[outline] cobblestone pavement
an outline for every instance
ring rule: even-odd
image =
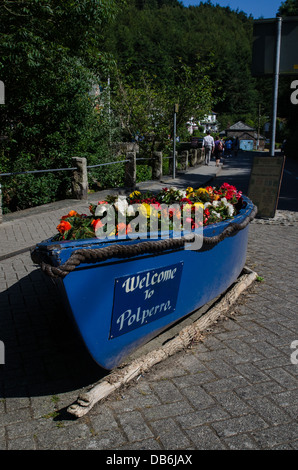
[[[75,420],[65,409],[75,401],[81,391],[105,375],[87,356],[64,311],[54,286],[32,263],[28,251],[0,260],[0,340],[5,344],[5,364],[0,366],[0,449],[74,450],[79,449],[148,451],[221,449],[298,450],[297,413],[298,409],[297,354],[298,346],[297,315],[298,291],[297,287],[298,271],[296,255],[298,245],[296,213],[282,212],[270,223],[257,220],[250,225],[247,265],[263,278],[242,295],[226,317],[207,331],[202,341],[155,366],[151,370],[98,404],[84,417]],[[37,213],[20,219],[22,228],[15,232],[13,220],[5,225],[11,232],[3,239],[4,228],[0,226],[2,253],[23,248],[20,232],[26,229],[26,241],[29,245],[48,237],[63,207],[45,214],[42,220]]]

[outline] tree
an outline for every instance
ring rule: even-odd
[[[283,2],[279,8],[278,13],[283,16],[297,16],[298,14],[298,0],[287,0]]]
[[[1,52],[0,65],[1,78],[5,85],[6,99],[0,110],[1,133],[5,137],[1,145],[1,170],[9,172],[50,168],[71,167],[71,156],[88,156],[92,159],[103,145],[99,146],[98,141],[107,140],[107,127],[104,114],[98,112],[96,100],[90,93],[93,85],[100,82],[100,71],[98,67],[101,38],[101,27],[112,18],[121,2],[112,0],[28,0],[3,0],[0,6],[0,21],[1,27],[0,48]],[[3,190],[5,204],[11,209],[22,208],[51,200],[65,194],[69,183],[69,174],[63,172],[58,179],[56,174],[39,174],[38,177],[28,176],[6,180]],[[29,195],[29,189],[35,196]]]
[[[223,8],[210,2],[201,3],[197,6],[187,8],[174,1],[170,2],[162,1],[161,7],[157,1],[144,0],[136,3],[131,0],[121,14],[116,17],[113,27],[105,29],[105,50],[113,54],[120,70],[138,80],[144,70],[161,85],[166,84],[173,87],[177,78],[175,71],[179,72],[181,62],[192,69],[196,64],[199,56],[201,63],[209,66],[208,73],[214,84],[214,88],[221,89],[221,94],[217,96],[218,102],[216,111],[228,113],[250,113],[258,107],[259,98],[255,80],[251,76],[250,70],[253,22],[252,17],[247,17],[243,12],[233,11],[229,8]]]
[[[213,86],[207,74],[207,68],[198,64],[192,69],[184,64],[180,65],[179,71],[173,71],[177,76],[173,87],[167,84],[162,86],[144,71],[142,79],[136,82],[132,77],[122,76],[118,69],[112,103],[112,107],[123,133],[124,140],[133,140],[138,136],[142,137],[139,141],[140,145],[149,154],[154,150],[165,150],[171,145],[169,137],[173,138],[173,115],[174,105],[178,103],[179,109],[177,116],[177,131],[184,133],[187,121],[192,117],[196,120],[202,119],[210,110],[214,102],[213,95],[214,91]]]

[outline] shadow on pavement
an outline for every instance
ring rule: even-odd
[[[235,186],[246,195],[248,194],[249,182],[251,170],[253,162],[253,154],[249,152],[242,152],[240,151],[237,157],[223,158],[221,162],[223,164],[222,168],[222,172],[216,177],[214,181],[214,185],[219,186],[225,182],[226,182]]]
[[[51,395],[74,390],[87,386],[101,379],[107,372],[98,366],[88,354],[73,324],[67,314],[54,284],[39,269],[29,274],[0,294],[1,317],[0,322],[1,339],[5,346],[5,364],[0,366],[0,391],[2,397],[29,397]]]

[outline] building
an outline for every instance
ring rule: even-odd
[[[217,117],[216,113],[212,111],[210,114],[204,116],[204,119],[196,122],[195,123],[194,118],[191,118],[187,124],[188,132],[192,135],[195,130],[199,130],[199,128],[201,128],[203,133],[206,133],[209,129],[211,133],[215,133],[218,132],[218,126]]]
[[[203,127],[204,128],[203,132],[205,133],[208,131],[212,132],[210,133],[214,133],[218,132],[218,128],[217,117],[216,113],[212,111],[210,114],[206,115],[202,121],[199,121],[199,125]]]
[[[239,148],[243,150],[255,150],[253,149],[264,150],[265,148],[265,140],[266,140],[264,136],[258,134],[255,129],[247,125],[241,121],[238,121],[227,129],[226,128],[225,133],[226,137],[235,138],[239,138]]]

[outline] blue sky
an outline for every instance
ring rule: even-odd
[[[233,10],[239,10],[244,12],[249,15],[251,14],[256,20],[261,17],[266,18],[274,18],[283,0],[225,0],[212,0],[212,2],[215,6],[217,4],[224,7],[229,6]],[[182,0],[182,3],[186,6],[196,6],[200,4],[200,0]]]

